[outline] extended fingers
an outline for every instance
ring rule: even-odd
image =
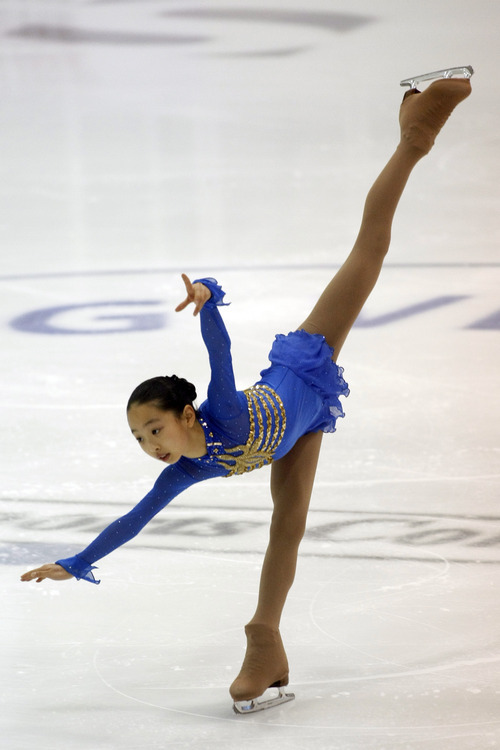
[[[38,583],[43,580],[45,577],[43,573],[43,569],[36,569],[26,573],[21,576],[21,581],[30,581],[36,579]]]
[[[186,290],[188,298],[192,298],[194,293],[194,288],[192,283],[187,275],[183,273],[181,276],[185,285]]]
[[[175,309],[176,312],[181,311],[189,304],[190,304],[191,301],[189,297],[187,297],[184,301],[179,304]]]
[[[185,285],[187,296],[185,300],[178,305],[175,309],[175,311],[181,311],[190,304],[190,302],[194,301],[194,289],[192,284],[188,276],[184,272],[181,276]]]
[[[193,284],[187,275],[183,273],[181,276],[185,284],[187,295],[186,299],[175,308],[175,311],[181,311],[187,307],[192,302],[195,306],[193,314],[195,316],[199,314],[205,303],[210,297],[212,292],[200,282]]]
[[[39,567],[26,573],[21,576],[21,581],[29,581],[36,580],[36,582],[40,582],[46,579],[59,580],[64,580],[74,577],[70,573],[57,563],[50,563]]]

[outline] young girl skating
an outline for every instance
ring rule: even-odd
[[[138,386],[131,396],[126,410],[132,434],[146,453],[167,464],[149,494],[124,516],[110,524],[87,548],[73,557],[39,567],[22,575],[22,581],[62,580],[74,577],[96,582],[92,572],[95,562],[135,536],[142,528],[178,494],[196,482],[213,477],[227,477],[271,464],[270,487],[274,507],[269,544],[263,563],[256,611],[246,627],[247,649],[241,671],[229,689],[237,711],[253,711],[292,698],[281,689],[288,684],[288,662],[279,631],[282,610],[294,578],[299,545],[304,532],[323,433],[334,431],[336,419],[344,414],[338,397],[349,392],[336,361],[348,334],[376,282],[390,243],[391,227],[398,202],[415,164],[433,148],[434,140],[455,106],[469,95],[471,68],[451,69],[451,74],[461,73],[465,78],[450,78],[450,70],[408,80],[412,88],[405,94],[399,115],[401,135],[399,145],[367,195],[360,230],[351,253],[321,295],[307,319],[292,333],[277,336],[270,354],[271,366],[262,372],[260,381],[242,393],[236,390],[230,352],[230,341],[218,309],[225,294],[213,279],[190,280],[183,274],[187,297],[176,309],[181,311],[193,302],[195,315],[200,314],[202,336],[209,353],[211,376],[207,398],[198,411],[192,406],[197,394],[193,385],[176,376],[153,378]],[[280,687],[278,699],[260,704],[257,700],[270,685]],[[438,78],[421,94],[413,85],[428,78]]]

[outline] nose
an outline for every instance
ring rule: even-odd
[[[155,441],[150,440],[146,443],[143,443],[142,446],[145,452],[150,456],[155,457],[161,454],[161,448],[159,444]]]

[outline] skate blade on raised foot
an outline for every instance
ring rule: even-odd
[[[463,66],[459,67],[453,67],[420,75],[405,79],[400,82],[400,86],[409,86],[411,89],[416,88],[418,84],[425,81],[429,81],[442,78],[451,78],[454,76],[461,76],[468,79],[473,75],[474,71],[472,66]]]
[[[238,701],[233,704],[233,709],[236,714],[245,715],[269,709],[296,699],[294,693],[286,693],[284,687],[276,687],[272,686],[257,698],[247,701]]]

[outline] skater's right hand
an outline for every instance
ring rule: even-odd
[[[62,566],[54,563],[55,564],[46,564],[39,567],[26,573],[21,576],[21,581],[29,581],[36,580],[37,584],[47,578],[54,580],[64,580],[73,578],[72,574],[68,573]]]
[[[200,282],[196,282],[192,284],[189,278],[186,274],[181,274],[183,280],[185,285],[187,295],[184,301],[179,304],[175,309],[177,313],[182,310],[190,304],[194,302],[195,308],[193,314],[195,317],[200,312],[204,305],[212,296],[211,291],[205,285]]]

